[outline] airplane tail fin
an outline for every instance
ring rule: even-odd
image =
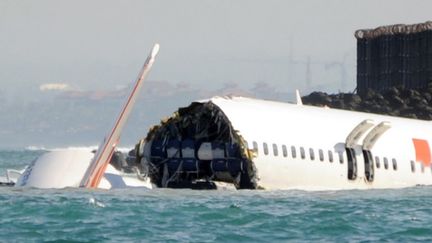
[[[109,135],[105,137],[105,138],[99,147],[84,176],[80,183],[80,187],[97,188],[101,180],[109,163],[120,138],[123,127],[127,120],[134,105],[144,80],[151,68],[159,49],[159,44],[155,44],[152,50],[146,60],[140,72],[133,88],[116,122]]]

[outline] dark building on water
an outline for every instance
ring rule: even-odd
[[[368,29],[358,30],[354,33],[357,40],[357,93],[362,96],[369,89],[380,92],[384,91],[392,87],[402,87],[406,89],[417,89],[427,87],[432,80],[432,20],[424,23],[411,25],[405,25],[401,24],[386,26],[382,26],[375,29]]]

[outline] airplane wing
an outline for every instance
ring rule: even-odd
[[[94,188],[98,187],[99,184],[110,161],[116,147],[119,141],[122,130],[127,120],[134,105],[144,80],[151,68],[159,49],[159,44],[155,44],[151,52],[145,62],[139,74],[134,87],[132,90],[130,95],[109,135],[104,140],[99,147],[84,176],[80,183],[80,187]]]

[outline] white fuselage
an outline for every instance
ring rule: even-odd
[[[18,179],[15,185],[17,187],[51,188],[80,187],[80,183],[86,172],[94,156],[91,150],[79,149],[65,149],[63,150],[51,151],[42,155],[29,164]],[[98,188],[105,189],[127,188],[136,187],[151,188],[151,183],[147,180],[139,177],[137,173],[129,174],[116,170],[113,166],[109,165],[104,173]]]
[[[256,157],[252,159],[256,168],[259,179],[257,184],[264,189],[302,189],[309,190],[342,189],[393,188],[432,184],[432,173],[430,165],[430,152],[428,142],[432,133],[431,122],[364,113],[259,100],[239,97],[227,98],[216,97],[210,100],[221,108],[233,126],[247,142],[249,149],[255,149]],[[373,125],[350,146],[355,153],[357,168],[356,178],[348,179],[348,169],[349,157],[346,150],[347,138],[353,129],[364,120],[369,120]],[[375,144],[368,148],[372,156],[373,174],[373,181],[367,181],[365,174],[365,165],[366,159],[363,153],[365,140],[374,127],[383,122],[390,125],[389,129],[376,137]],[[413,139],[422,141],[415,147]]]

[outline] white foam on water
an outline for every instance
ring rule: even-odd
[[[60,147],[50,148],[43,146],[31,145],[26,147],[25,146],[24,150],[31,151],[51,151],[70,150],[80,150],[91,151],[99,149],[97,145],[83,146],[74,146]],[[116,150],[121,152],[123,153],[127,153],[134,148],[132,147],[117,147]]]
[[[105,203],[104,205],[103,203],[96,200],[95,198],[91,197],[89,200],[89,204],[94,206],[103,208],[105,207]]]
[[[26,147],[25,146],[24,150],[31,151],[48,150],[43,146],[37,146],[31,145]]]

